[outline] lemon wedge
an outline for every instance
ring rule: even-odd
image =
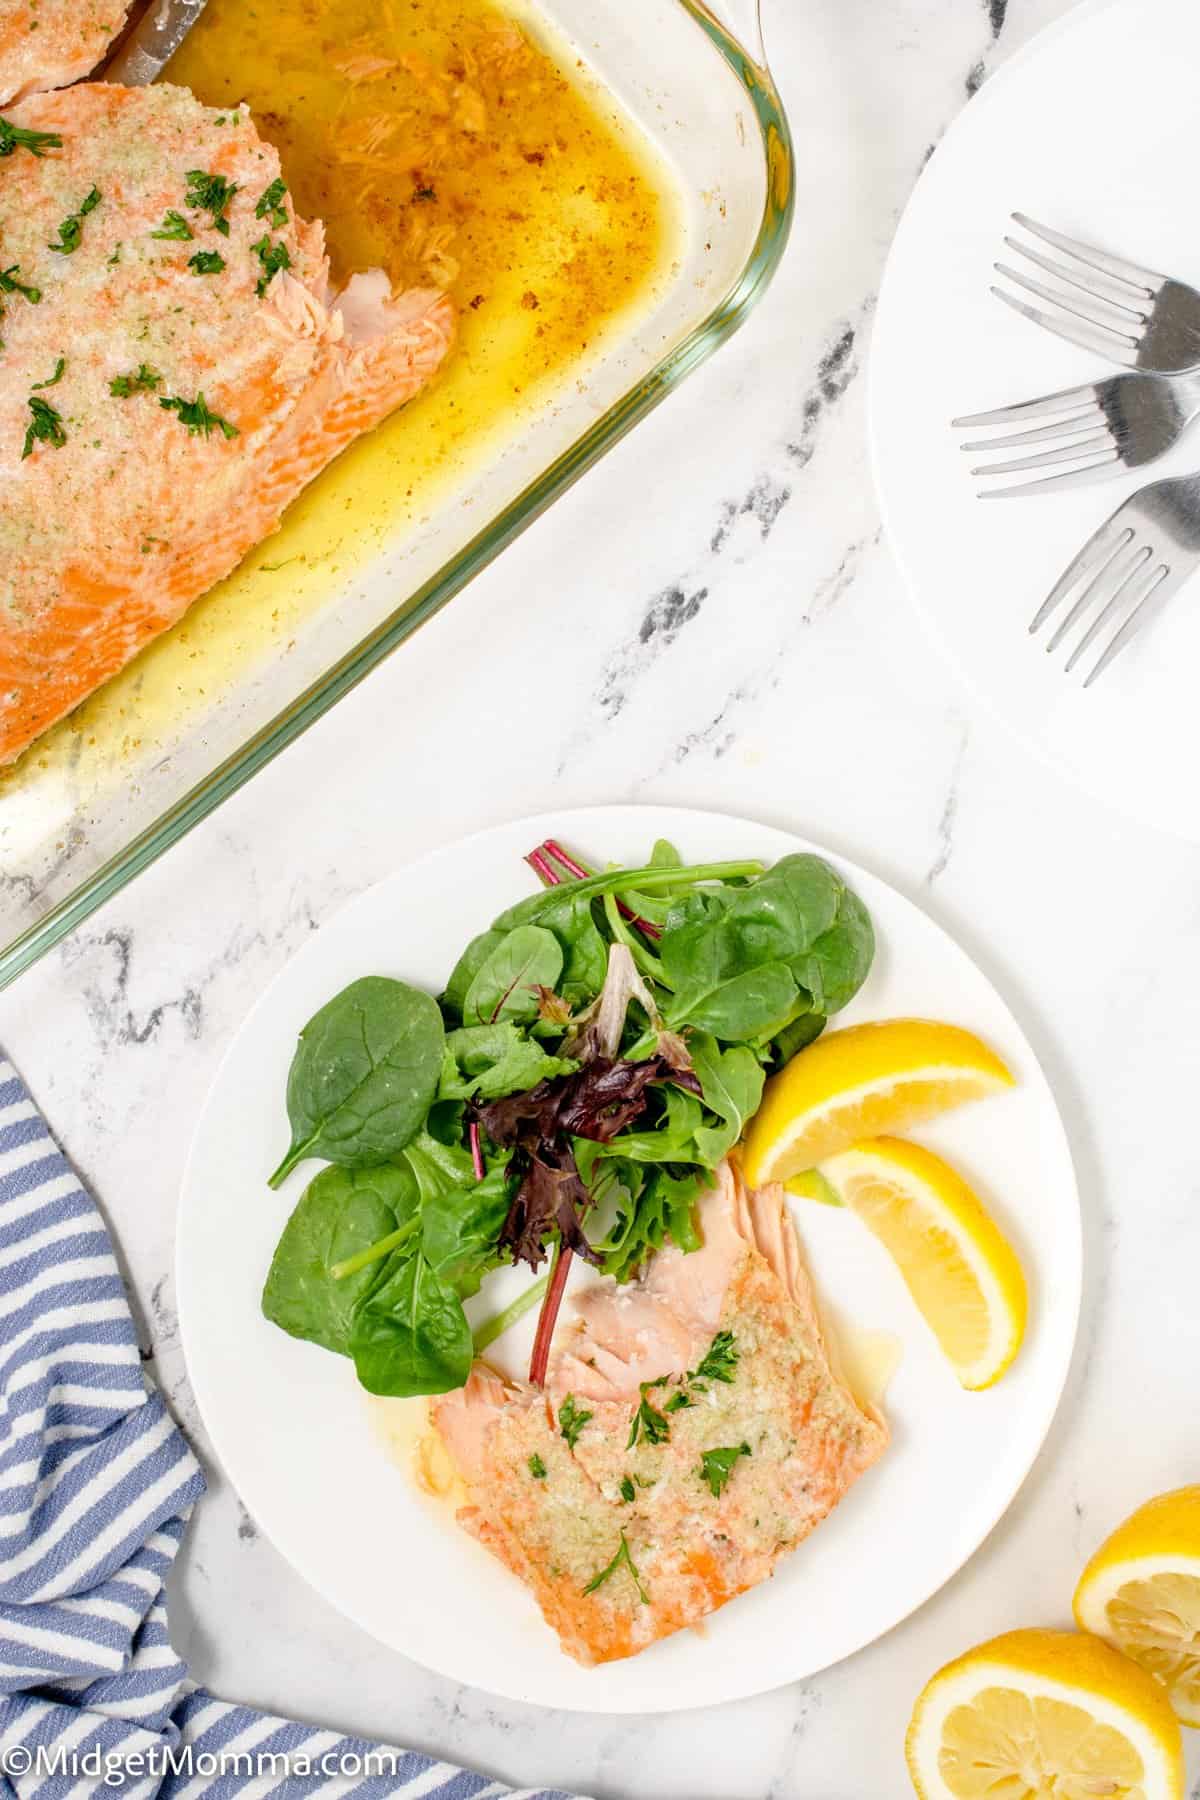
[[[1014,1080],[1002,1061],[971,1033],[953,1025],[917,1019],[897,1019],[831,1031],[797,1054],[780,1073],[769,1080],[747,1136],[744,1165],[750,1186],[789,1179],[864,1137],[905,1129],[939,1111],[1010,1087]]]
[[[1027,1290],[1019,1259],[991,1216],[961,1175],[934,1153],[916,1144],[887,1136],[865,1141],[819,1164],[819,1174],[885,1246],[964,1387],[974,1390],[989,1387],[1008,1369],[1022,1341],[1027,1315]]]
[[[1186,1724],[1200,1728],[1200,1486],[1189,1486],[1150,1500],[1118,1528],[1094,1555],[1084,1571],[1074,1597],[1075,1617],[1082,1628],[1110,1641],[1163,1683],[1177,1716]]]
[[[1094,1800],[1183,1800],[1185,1778],[1180,1729],[1160,1686],[1134,1664],[1099,1639],[1071,1632],[1021,1629],[987,1642],[946,1666],[927,1684],[916,1704],[905,1745],[910,1775],[920,1800]]]

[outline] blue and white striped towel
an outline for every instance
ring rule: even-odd
[[[189,1446],[142,1370],[134,1326],[106,1227],[11,1065],[0,1053],[0,1796],[57,1800],[117,1792],[125,1796],[272,1795],[291,1800],[310,1795],[402,1796],[410,1800],[570,1800],[558,1790],[513,1790],[432,1758],[297,1724],[216,1699],[193,1684],[170,1644],[163,1586],[204,1479]]]

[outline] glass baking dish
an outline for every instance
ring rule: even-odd
[[[670,176],[680,216],[675,256],[649,307],[613,334],[526,418],[501,455],[475,457],[440,486],[430,508],[325,587],[321,601],[298,620],[284,616],[276,643],[265,630],[231,661],[228,642],[210,669],[187,637],[195,609],[174,628],[188,648],[168,653],[188,660],[185,704],[163,708],[159,665],[140,658],[120,680],[119,701],[88,702],[0,774],[0,988],[8,983],[256,772],[399,645],[736,329],[767,285],[785,247],[792,207],[792,154],[788,125],[762,51],[757,0],[730,0],[718,11],[699,0],[542,0],[513,8],[536,28],[537,15],[642,135]],[[299,504],[321,505],[320,481]]]

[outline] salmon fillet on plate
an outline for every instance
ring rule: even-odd
[[[98,65],[126,20],[128,8],[125,0],[0,0],[0,106],[30,93],[63,86],[87,76]]]
[[[507,1382],[478,1362],[465,1388],[434,1403],[433,1421],[469,1491],[459,1521],[529,1586],[567,1653],[586,1665],[627,1657],[704,1617],[763,1580],[822,1520],[887,1447],[888,1429],[878,1410],[858,1404],[832,1365],[795,1230],[780,1186],[748,1192],[735,1164],[726,1162],[700,1208],[704,1247],[687,1255],[670,1246],[654,1254],[641,1280],[623,1288],[604,1280],[579,1294],[576,1319],[556,1340],[544,1392]]]
[[[340,293],[331,292],[321,224],[297,218],[274,149],[260,138],[247,111],[204,107],[184,88],[87,84],[26,99],[5,111],[9,134],[0,133],[0,711],[0,763],[7,762],[124,665],[277,526],[288,503],[348,444],[418,393],[436,373],[453,341],[456,315],[449,297],[433,288],[394,293],[381,270],[353,275]]]

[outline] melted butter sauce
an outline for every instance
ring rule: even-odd
[[[218,107],[248,103],[260,133],[276,145],[297,212],[324,220],[335,284],[357,269],[382,265],[395,283],[444,286],[460,307],[460,335],[447,368],[428,391],[351,448],[292,504],[282,525],[168,632],[0,777],[0,798],[79,759],[126,765],[165,729],[213,701],[266,656],[284,654],[295,631],[343,580],[407,523],[426,515],[450,482],[502,446],[614,329],[645,310],[670,269],[679,229],[668,176],[604,90],[522,0],[503,9],[485,0],[211,0],[165,76]]]
[[[424,1398],[405,1399],[369,1397],[367,1402],[372,1428],[389,1458],[403,1473],[422,1496],[449,1519],[468,1502],[468,1491],[430,1419],[428,1401]]]

